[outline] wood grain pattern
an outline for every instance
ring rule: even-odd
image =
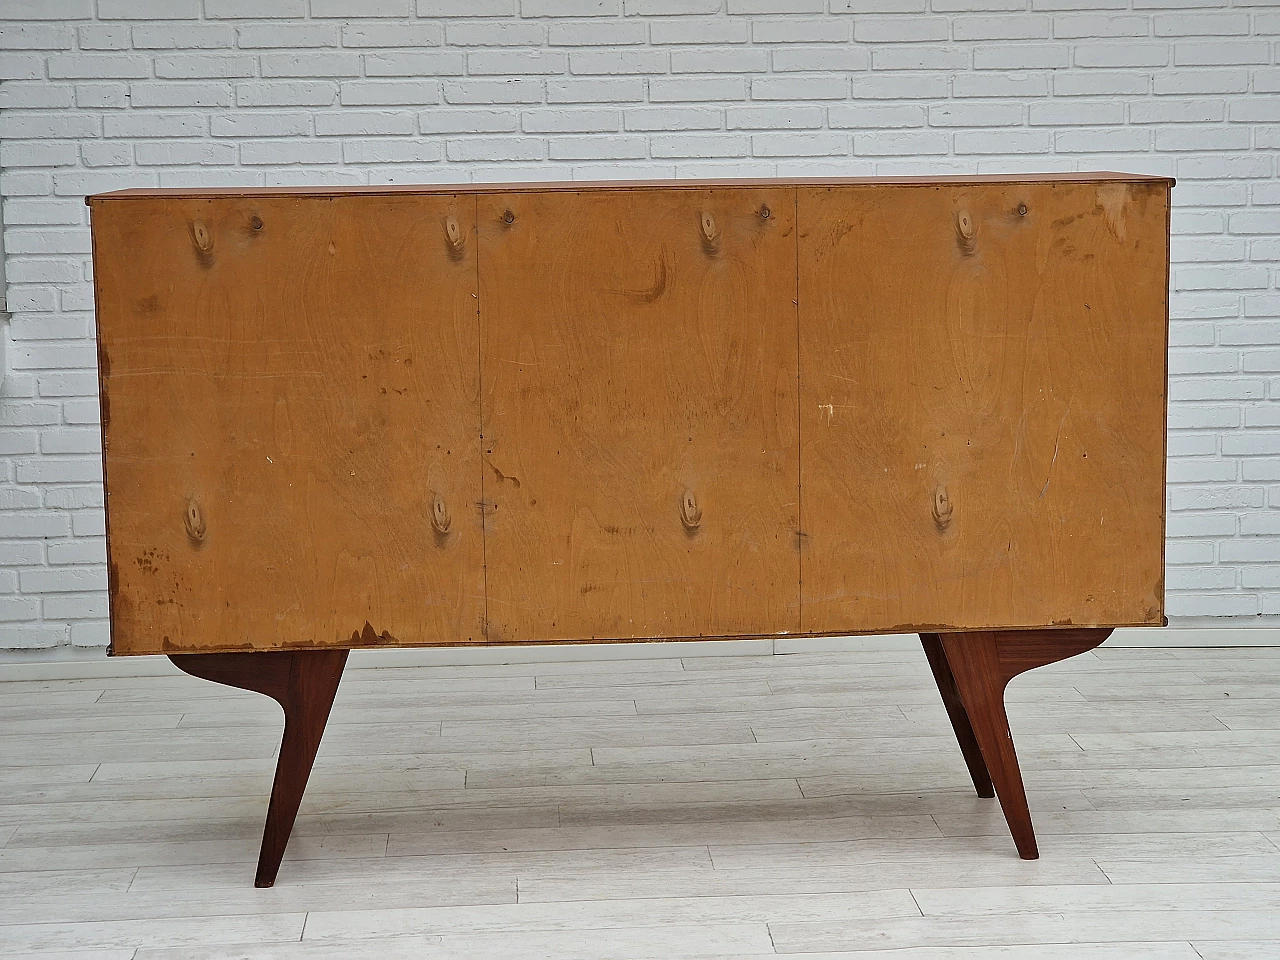
[[[527,184],[331,189],[124,191],[92,199],[114,654],[457,643],[972,630],[1158,624],[1163,620],[1163,512],[1168,180],[1108,174],[700,183]]]
[[[1168,183],[1028,183],[800,189],[800,328],[804,632],[1082,625],[1160,624],[1163,616],[1163,511]]]
[[[794,190],[688,190],[481,197],[478,204],[483,352],[488,640],[517,640],[677,637],[788,633],[799,629]]]
[[[480,498],[478,348],[473,200],[445,197],[162,199],[98,203],[93,208],[114,653],[141,653],[453,643],[479,639],[483,607],[482,535],[476,505]]]

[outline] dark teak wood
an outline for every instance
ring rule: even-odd
[[[993,785],[976,738],[938,634],[920,634],[921,640],[941,696],[978,795],[984,798],[991,798],[995,796]]]
[[[171,661],[184,672],[203,679],[263,694],[276,700],[284,710],[285,724],[255,880],[255,887],[271,887],[274,883],[327,722],[349,651],[345,649],[170,655]]]
[[[1021,858],[1031,860],[1039,856],[1026,796],[1004,704],[1004,692],[1010,680],[1023,672],[1091,650],[1100,644],[1111,634],[1111,628],[1082,628],[935,634],[921,634],[921,640],[979,796],[991,798],[993,786]]]

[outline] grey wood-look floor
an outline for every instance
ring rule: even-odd
[[[1069,960],[1280,958],[1280,649],[1104,649],[1014,680],[1009,709],[1043,855],[1037,863],[1018,860],[996,802],[975,797],[921,652],[890,652],[348,671],[275,889],[255,890],[251,881],[282,720],[273,702],[178,674],[169,677],[0,683],[0,957],[54,960],[293,960],[297,958],[710,958],[814,955],[883,960],[970,958]]]

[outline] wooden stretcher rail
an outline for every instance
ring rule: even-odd
[[[258,879],[273,879],[349,648],[359,647],[919,632],[979,793],[995,786],[1024,857],[1036,849],[1001,700],[1013,675],[1096,645],[1115,627],[1164,623],[1164,521],[1169,179],[1101,173],[996,177],[469,185],[385,188],[134,190],[91,197],[113,655],[168,653],[184,671],[273,695],[286,709],[286,734]]]

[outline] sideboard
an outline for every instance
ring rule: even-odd
[[[350,648],[918,632],[978,794],[998,796],[1021,857],[1038,854],[1003,702],[1004,687],[1016,674],[1097,647],[1115,627],[1163,624],[1169,179],[1107,173],[946,178],[632,182],[291,189],[130,190],[90,197],[107,515],[112,655],[166,654],[184,672],[275,697],[287,718],[256,883],[273,884]]]

